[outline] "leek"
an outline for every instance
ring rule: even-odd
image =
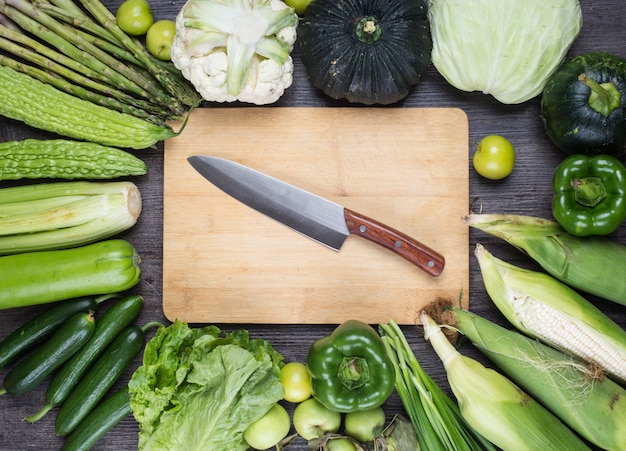
[[[544,273],[519,268],[496,258],[478,243],[475,250],[486,291],[500,311],[517,329],[554,347],[600,367],[610,375],[621,381],[626,381],[626,332],[601,311],[568,286]]]
[[[562,451],[589,450],[589,448],[566,426],[555,416],[506,377],[473,359],[459,353],[442,332],[438,324],[426,313],[422,312],[420,317],[424,330],[425,337],[431,344],[444,365],[451,388],[458,401],[461,413],[467,422],[477,431],[494,444],[504,450],[527,451],[545,450]]]
[[[416,432],[421,449],[432,451],[442,450],[457,451],[466,451],[480,450],[491,451],[496,449],[493,445],[471,428],[463,418],[456,404],[430,377],[423,369],[411,349],[402,331],[393,320],[388,323],[379,325],[379,330],[388,355],[395,367],[396,379],[395,386]]]
[[[626,247],[605,237],[576,237],[566,233],[557,222],[530,216],[499,214],[473,214],[462,218],[462,222],[470,226],[502,239],[531,257],[549,274],[572,287],[626,306],[626,278],[623,271],[626,266]]]
[[[593,369],[580,360],[512,330],[507,329],[471,312],[457,308],[438,306],[437,309],[448,308],[443,314],[453,313],[446,323],[462,333],[484,354],[498,366],[510,379],[553,413],[576,432],[591,443],[605,450],[616,451],[626,449],[626,389],[609,378],[598,378]]]
[[[95,242],[126,230],[135,224],[140,214],[142,205],[141,196],[137,186],[131,182],[81,182],[70,182],[46,183],[5,188],[0,190],[0,255],[75,247]]]

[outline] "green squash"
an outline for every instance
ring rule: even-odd
[[[335,99],[345,99],[352,103],[371,104],[392,104],[406,97],[413,86],[417,84],[430,64],[432,44],[426,6],[420,0],[312,0],[307,7],[298,27],[298,40],[301,51],[301,56],[309,78],[315,87]]]
[[[602,52],[591,52],[576,56],[562,66],[548,81],[544,89],[541,102],[541,113],[547,134],[556,146],[567,153],[578,153],[592,155],[603,153],[607,154],[620,155],[626,151],[626,60],[614,55]]]

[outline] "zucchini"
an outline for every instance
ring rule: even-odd
[[[46,140],[32,139],[0,143],[0,180],[37,179],[46,178],[69,179],[110,179],[126,176],[139,176],[147,173],[147,167],[144,161],[132,154],[123,150],[90,142],[86,142],[61,139]]]
[[[124,329],[107,348],[84,376],[62,405],[57,414],[55,425],[55,431],[57,435],[66,435],[72,432],[85,418],[93,409],[118,379],[135,357],[143,348],[145,344],[145,336],[143,331],[139,326],[131,325]]]
[[[95,327],[93,312],[81,313],[75,314],[68,319],[63,324],[55,333],[30,355],[13,367],[6,375],[4,379],[4,390],[0,392],[16,395],[21,395],[34,389],[49,375],[60,366],[83,346],[93,334]]]
[[[25,74],[6,66],[0,66],[0,115],[23,122],[29,126],[57,134],[64,137],[99,143],[106,146],[136,149],[149,148],[158,142],[178,135],[170,127],[158,125],[126,113],[121,113],[73,96]]]
[[[46,403],[40,411],[25,419],[30,422],[35,422],[44,416],[48,411],[64,402],[82,377],[105,349],[118,335],[138,317],[143,304],[143,298],[138,295],[131,295],[117,302],[113,305],[98,319],[95,332],[89,341],[56,372],[46,391]]]
[[[110,182],[68,181],[64,182],[31,184],[0,189],[0,254],[8,254],[57,249],[80,246],[113,236],[134,226],[141,212],[142,202],[140,191],[135,184],[129,181]]]
[[[17,329],[3,340],[0,344],[0,368],[3,368],[25,353],[27,351],[47,338],[51,335],[71,316],[76,313],[83,312],[96,311],[98,303],[95,297],[80,297],[82,298],[73,299],[58,303],[35,317]]]
[[[72,249],[23,253],[0,257],[0,310],[38,304],[50,303],[87,295],[123,292],[137,284],[140,277],[140,258],[135,248],[128,242],[122,239],[111,239]]]
[[[98,404],[67,438],[60,451],[86,451],[90,449],[112,428],[125,418],[131,414],[130,399],[128,387],[124,386]]]

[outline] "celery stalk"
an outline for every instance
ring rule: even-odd
[[[0,190],[0,255],[34,251],[59,249],[83,245],[107,238],[130,228],[135,224],[140,214],[142,205],[141,196],[137,186],[131,182],[69,182],[47,183],[6,188]]]

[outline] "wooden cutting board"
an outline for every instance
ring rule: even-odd
[[[181,135],[165,142],[164,189],[163,307],[166,317],[194,323],[280,323],[337,324],[352,318],[374,324],[392,319],[401,324],[413,324],[421,307],[440,295],[457,299],[462,289],[468,307],[469,273],[468,229],[459,219],[468,212],[468,120],[460,109],[376,108],[319,108],[242,107],[195,109]],[[431,277],[395,254],[359,237],[350,236],[339,252],[320,245],[229,197],[198,174],[185,159],[197,153],[229,158],[320,195],[402,231],[444,254],[447,266],[439,277]]]

